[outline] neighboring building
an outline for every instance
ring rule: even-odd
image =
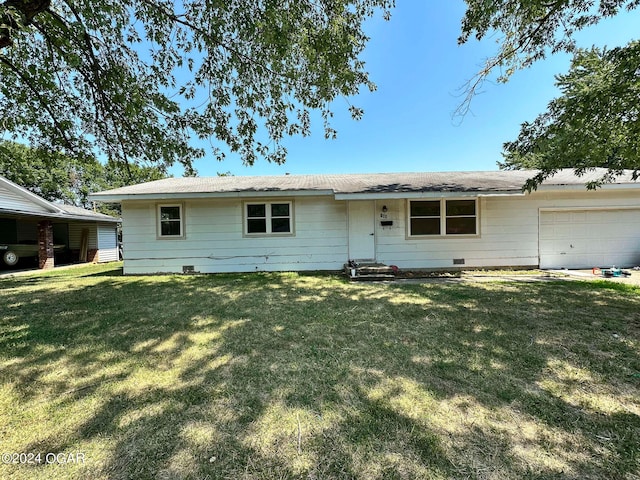
[[[122,203],[124,270],[126,274],[193,271],[212,272],[339,270],[350,259],[391,264],[407,269],[445,269],[477,267],[590,268],[594,266],[634,266],[640,264],[640,182],[633,181],[630,173],[595,191],[587,191],[583,183],[602,174],[600,170],[579,178],[567,170],[559,173],[531,194],[522,193],[521,187],[534,172],[516,171],[283,176],[261,177],[171,178],[93,194],[92,200]]]
[[[56,257],[68,262],[84,261],[95,262],[105,262],[119,260],[119,253],[117,233],[118,219],[77,207],[52,203],[0,176],[0,260],[7,265],[14,266],[21,257],[38,257],[40,269],[53,267]]]

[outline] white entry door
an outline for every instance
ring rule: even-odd
[[[348,205],[349,247],[349,258],[353,260],[358,260],[375,261],[375,201],[350,201]]]

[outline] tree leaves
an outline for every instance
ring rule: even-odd
[[[465,0],[468,7],[462,22],[462,31],[458,40],[459,44],[466,43],[472,36],[479,40],[489,35],[497,35],[498,51],[496,55],[488,59],[475,77],[468,82],[465,99],[458,108],[457,113],[463,115],[467,112],[472,98],[492,72],[499,70],[498,82],[506,82],[516,70],[526,68],[535,62],[557,52],[571,52],[575,51],[574,33],[586,27],[597,23],[603,18],[614,16],[622,9],[630,10],[638,7],[640,0],[533,0],[529,1],[515,0],[500,0],[489,2],[485,0]]]
[[[41,148],[37,149],[13,142],[3,141],[0,145],[0,175],[36,194],[50,201],[55,201],[91,209],[91,203],[87,196],[92,192],[110,189],[165,178],[167,173],[155,166],[132,165],[110,161],[103,165],[94,157],[70,157],[61,153]],[[104,213],[114,213],[110,206]]]
[[[290,134],[309,135],[311,110],[321,111],[327,137],[335,134],[329,122],[332,100],[357,94],[361,87],[375,89],[359,59],[368,39],[361,28],[364,20],[381,10],[387,18],[394,0],[238,0],[229,2],[214,0],[186,0],[177,3],[167,0],[53,0],[48,8],[46,1],[27,23],[0,24],[0,33],[12,41],[0,50],[0,116],[5,134],[28,139],[32,144],[58,150],[68,155],[98,154],[116,162],[147,161],[168,166],[178,162],[188,167],[206,152],[193,147],[192,138],[209,139],[214,146],[214,155],[221,160],[223,143],[250,165],[260,157],[283,163],[287,154],[282,142]],[[14,18],[15,9],[34,2],[7,2],[0,5],[0,18]],[[351,113],[357,119],[362,111],[351,108]]]
[[[567,74],[557,76],[557,84],[563,95],[550,102],[546,111],[530,123],[524,123],[517,139],[504,145],[504,160],[501,169],[537,168],[542,171],[535,180],[528,183],[527,188],[532,189],[559,168],[574,168],[578,175],[597,167],[607,168],[607,173],[600,179],[587,185],[588,188],[595,188],[612,179],[626,169],[633,170],[636,178],[640,172],[640,41],[634,41],[626,46],[610,50],[602,49],[578,50],[573,58],[570,70]]]
[[[569,74],[557,76],[557,84],[563,95],[549,103],[547,110],[533,121],[522,124],[520,133],[516,141],[504,143],[504,162],[498,165],[506,169],[537,168],[541,171],[524,186],[529,192],[560,168],[574,168],[578,175],[597,167],[604,167],[608,171],[599,179],[587,184],[587,188],[593,189],[613,179],[625,169],[631,169],[637,178],[640,167],[640,125],[638,119],[640,100],[640,47],[637,41],[613,50],[575,50],[574,33],[605,18],[616,15],[623,9],[631,10],[640,6],[640,0],[534,0],[525,2],[518,0],[501,0],[490,2],[483,0],[465,0],[468,6],[463,22],[459,43],[466,43],[472,36],[478,39],[497,34],[498,53],[488,60],[475,77],[468,82],[465,99],[456,112],[463,115],[468,111],[472,98],[493,71],[499,69],[499,81],[506,82],[513,73],[548,55],[562,51],[575,53]]]

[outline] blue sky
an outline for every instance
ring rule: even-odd
[[[461,121],[451,116],[461,100],[462,86],[476,73],[483,60],[497,52],[496,39],[472,40],[462,46],[456,45],[466,4],[461,0],[439,1],[405,0],[398,2],[389,23],[379,18],[368,21],[367,30],[371,40],[363,56],[371,78],[378,87],[377,91],[363,93],[348,102],[366,110],[363,120],[353,121],[347,111],[348,103],[342,99],[335,102],[333,127],[339,131],[337,140],[325,140],[320,115],[314,117],[311,137],[289,137],[283,141],[288,150],[288,161],[280,166],[259,159],[253,167],[243,166],[240,158],[230,153],[222,164],[207,156],[194,164],[201,177],[228,171],[235,175],[278,175],[285,174],[481,170],[497,170],[503,143],[516,138],[521,123],[535,118],[558,93],[554,83],[554,75],[568,71],[570,56],[556,55],[515,74],[507,84],[485,84],[481,94],[474,98],[470,111]],[[580,33],[577,42],[582,47],[623,45],[635,37],[640,21],[640,9],[605,21]],[[182,172],[177,168],[171,172],[178,177]]]

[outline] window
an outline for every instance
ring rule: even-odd
[[[446,235],[476,235],[476,200],[446,200]]]
[[[182,205],[177,204],[175,205],[159,205],[158,209],[159,227],[158,231],[159,237],[166,238],[176,238],[183,237],[183,210]]]
[[[466,200],[456,199],[452,200],[446,199],[439,200],[415,201],[409,201],[409,236],[477,235],[477,204],[476,199]]]
[[[265,235],[292,234],[292,202],[265,202],[263,203],[245,203],[245,217],[246,215],[245,230],[247,235]]]
[[[410,229],[411,235],[440,235],[441,231],[440,208],[440,200],[436,201],[420,201],[410,202]]]

